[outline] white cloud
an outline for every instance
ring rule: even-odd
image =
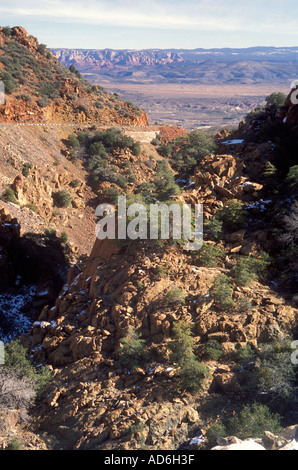
[[[298,7],[292,0],[282,2],[274,0],[261,2],[254,0],[247,2],[241,2],[233,0],[215,0],[211,2],[207,0],[165,0],[161,1],[155,0],[148,0],[144,3],[136,0],[89,0],[85,2],[81,0],[45,0],[41,1],[31,0],[25,2],[18,0],[12,0],[6,3],[0,1],[0,14],[20,17],[41,19],[56,22],[68,22],[97,25],[161,28],[224,32],[263,32],[274,33],[282,31],[286,34],[297,32],[297,25],[295,19]]]

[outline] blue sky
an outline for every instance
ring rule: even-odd
[[[212,1],[202,0],[138,0],[39,0],[0,0],[0,25],[24,26],[30,34],[38,37],[39,41],[50,47],[87,48],[101,49],[105,48],[122,49],[169,48],[193,48],[271,46],[298,46],[298,32],[297,21],[298,5],[297,0],[272,0],[268,1],[254,0],[245,1],[233,0],[216,0]]]

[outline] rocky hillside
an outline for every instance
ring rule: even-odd
[[[38,39],[30,35],[22,27],[0,28],[0,77],[5,84],[6,96],[6,105],[0,105],[0,117],[2,122],[39,123],[71,123],[75,124],[82,123],[86,124],[91,123],[105,125],[117,124],[136,125],[148,125],[146,113],[130,103],[125,103],[116,95],[109,94],[101,86],[93,86],[88,82],[82,79],[78,71],[74,68],[70,70],[62,66],[44,44],[39,44]]]
[[[66,232],[73,255],[89,253],[94,243],[94,208],[99,190],[87,184],[87,172],[81,159],[71,158],[67,139],[73,132],[96,126],[100,126],[105,129],[116,126],[147,126],[148,120],[145,112],[130,103],[123,103],[116,94],[110,95],[101,87],[94,86],[82,79],[77,71],[64,68],[46,47],[20,27],[0,28],[0,76],[5,86],[5,104],[0,104],[0,167],[1,171],[0,182],[1,203],[4,208],[10,211],[13,218],[17,218],[21,225],[22,233],[31,232],[42,233],[46,230],[55,230],[58,236]],[[54,202],[55,194],[62,191],[68,194],[69,202],[64,207]],[[151,135],[155,136],[154,128]]]
[[[279,414],[284,425],[297,425],[294,400],[296,387],[295,368],[287,365],[291,354],[289,342],[297,336],[297,304],[292,292],[276,285],[275,259],[269,261],[265,254],[275,257],[271,246],[279,240],[270,223],[267,180],[263,173],[264,164],[277,156],[270,142],[254,142],[240,138],[252,127],[262,129],[260,119],[254,123],[240,125],[237,135],[218,135],[219,146],[216,154],[204,156],[194,168],[191,189],[187,189],[172,197],[183,202],[203,202],[206,222],[205,244],[201,252],[192,254],[171,243],[134,242],[120,248],[114,241],[96,241],[89,259],[81,271],[73,268],[68,272],[68,280],[52,308],[45,308],[28,335],[22,338],[34,362],[52,367],[55,376],[47,389],[47,396],[33,409],[39,432],[50,438],[53,448],[85,449],[155,449],[202,448],[214,445],[214,436],[221,437],[230,429],[236,413],[240,416],[244,406],[259,402],[257,413],[265,413],[263,420],[271,434],[271,444],[266,443],[267,447],[283,446],[291,442],[278,437],[275,413]],[[179,149],[188,136],[174,140],[173,147]],[[274,113],[269,111],[263,115],[263,126]],[[259,437],[260,431],[253,428],[249,437]],[[127,344],[139,351],[137,355]],[[172,153],[172,162],[178,161]]]

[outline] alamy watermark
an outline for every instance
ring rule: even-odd
[[[199,250],[203,244],[203,204],[196,204],[193,209],[189,204],[173,203],[169,205],[164,203],[157,203],[147,206],[140,203],[127,204],[126,196],[119,196],[117,207],[110,204],[101,204],[96,209],[95,215],[101,219],[96,225],[95,233],[98,239],[102,240],[107,239],[116,240],[168,240],[170,239],[184,241],[184,250]]]

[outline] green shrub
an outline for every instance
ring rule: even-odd
[[[5,93],[10,94],[11,94],[15,91],[16,87],[16,84],[14,79],[11,73],[9,72],[2,72],[4,73],[0,73],[1,80],[3,81],[5,90]]]
[[[77,78],[81,79],[82,77],[80,73],[75,67],[72,63],[69,68],[70,72],[74,74]]]
[[[153,183],[153,193],[159,200],[163,201],[168,200],[172,195],[179,194],[180,190],[179,186],[175,183],[175,179],[173,171],[170,168],[167,161],[163,160],[158,162],[156,167],[156,171]]]
[[[68,147],[75,149],[79,148],[80,146],[80,142],[76,136],[75,134],[71,134],[68,136],[67,143]]]
[[[71,181],[69,185],[73,188],[78,188],[76,187],[80,186],[81,182],[79,179],[75,179]]]
[[[229,278],[223,274],[219,274],[215,279],[212,286],[210,290],[210,297],[213,299],[216,306],[223,309],[230,308],[234,306],[233,295],[233,289],[230,282]]]
[[[201,390],[206,378],[209,376],[209,371],[207,367],[194,358],[189,358],[183,362],[180,367],[178,374],[181,381],[181,388],[191,393],[195,393]]]
[[[57,237],[57,233],[55,229],[45,229],[44,232],[46,237],[51,238],[55,238]]]
[[[146,424],[142,422],[139,423],[135,424],[134,424],[130,426],[129,430],[130,434],[142,433],[146,428]]]
[[[281,430],[281,417],[277,414],[272,414],[267,406],[255,402],[254,404],[245,406],[241,411],[231,418],[229,420],[226,427],[228,436],[236,436],[241,439],[258,438],[263,438],[265,430],[275,434],[279,433]]]
[[[298,185],[298,165],[295,165],[290,168],[286,179],[289,183],[291,187],[294,187]]]
[[[41,397],[43,393],[45,388],[52,379],[52,375],[51,371],[47,368],[43,367],[37,370],[31,363],[28,356],[26,349],[22,346],[19,340],[14,340],[14,341],[5,345],[5,368],[11,369],[17,373],[20,378],[27,378],[33,382],[37,398]]]
[[[186,295],[182,289],[180,288],[176,288],[166,292],[168,293],[164,296],[163,303],[166,306],[175,306],[184,305],[185,303],[185,299]]]
[[[11,36],[12,32],[12,28],[9,26],[5,26],[7,27],[3,27],[2,32],[7,36]]]
[[[28,177],[30,172],[30,169],[32,169],[32,164],[28,163],[25,163],[23,166],[22,170],[22,174],[24,177]]]
[[[18,438],[16,437],[14,437],[8,444],[5,450],[12,451],[17,451],[22,449],[22,445]]]
[[[281,418],[279,414],[272,413],[269,408],[265,405],[256,402],[252,404],[244,406],[242,410],[236,413],[228,419],[221,420],[209,428],[206,432],[206,436],[210,447],[216,446],[218,438],[230,436],[235,436],[241,440],[250,439],[263,438],[266,430],[276,435],[282,430],[281,423]]]
[[[256,358],[256,352],[252,345],[248,343],[245,347],[240,348],[237,352],[236,356],[238,361],[242,363],[246,363],[253,362]]]
[[[171,201],[171,196],[181,193],[180,187],[175,183],[175,179],[174,174],[169,165],[167,161],[163,160],[157,163],[156,168],[155,176],[153,181],[144,182],[140,185],[138,189],[138,193],[142,195],[146,203],[150,204],[155,202],[160,201],[164,202]]]
[[[212,154],[216,151],[217,147],[212,133],[200,130],[197,130],[190,132],[188,136],[182,138],[178,138],[167,144],[162,144],[158,149],[160,154],[166,157],[170,157],[173,167],[180,172],[191,172],[197,164],[201,161],[204,156]]]
[[[237,311],[241,313],[245,313],[252,310],[252,301],[246,296],[244,296],[237,300],[236,307]]]
[[[165,266],[162,266],[158,267],[158,269],[157,274],[159,278],[163,279],[167,277],[168,273],[168,268]]]
[[[39,107],[43,108],[49,106],[51,104],[51,100],[48,97],[44,96],[39,99],[38,99],[37,103]]]
[[[220,343],[218,341],[214,340],[209,340],[206,345],[205,348],[205,352],[210,359],[213,360],[218,361],[222,355],[223,353],[222,347]]]
[[[192,325],[182,321],[173,324],[172,330],[173,338],[169,344],[169,348],[171,352],[170,357],[170,361],[181,363],[189,358],[194,358],[194,344],[192,332]]]
[[[276,175],[277,171],[277,168],[269,161],[267,161],[265,165],[264,174],[264,176],[268,177],[272,177]]]
[[[232,271],[233,276],[237,285],[241,286],[245,286],[249,284],[253,281],[258,279],[261,274],[263,273],[270,262],[269,256],[266,253],[262,252],[259,258],[253,257],[247,257],[239,259],[236,266]]]
[[[160,143],[160,135],[157,135],[153,140],[152,138],[151,145],[158,146]]]
[[[219,260],[223,258],[225,254],[224,250],[220,247],[212,244],[203,243],[202,247],[199,251],[196,257],[196,262],[197,262],[199,266],[211,267],[215,267],[219,264]]]
[[[215,217],[214,217],[206,222],[207,230],[211,236],[214,240],[219,240],[223,238],[223,222]]]
[[[296,367],[291,363],[290,359],[292,351],[290,342],[286,340],[281,342],[275,342],[271,344],[263,344],[261,350],[258,355],[258,363],[255,370],[258,392],[267,396],[269,403],[277,409],[282,411],[289,410],[291,406],[295,407],[297,392],[296,371]]]
[[[71,195],[65,190],[61,190],[54,194],[54,202],[55,206],[61,208],[65,208],[69,207],[72,201]]]
[[[37,208],[34,204],[30,203],[26,204],[22,207],[24,207],[27,208],[32,211],[36,213],[37,212]]]
[[[58,82],[51,83],[47,81],[42,81],[44,82],[39,83],[37,88],[38,92],[41,97],[46,97],[50,100],[53,100],[59,98],[59,94],[58,90],[60,83]]]
[[[88,107],[86,105],[80,104],[76,107],[76,112],[80,113],[82,112],[86,114],[87,116],[88,114]]]
[[[181,388],[190,392],[191,393],[195,393],[200,390],[207,376],[209,376],[209,372],[208,368],[197,360],[194,351],[194,343],[192,333],[191,331],[192,325],[185,322],[178,322],[173,325],[173,338],[168,346],[171,352],[170,355],[170,360],[177,363],[178,373]]]
[[[231,200],[224,206],[218,209],[216,213],[215,218],[220,221],[223,225],[223,229],[227,231],[231,231],[236,230],[245,222],[246,218],[243,208],[243,203],[238,200]]]
[[[61,234],[60,239],[62,243],[67,243],[68,241],[68,235],[64,230]]]
[[[103,195],[106,200],[110,203],[114,205],[118,204],[118,197],[121,196],[121,192],[115,187],[109,187],[111,188],[107,188],[103,191]]]
[[[213,447],[217,445],[217,440],[220,438],[226,437],[227,436],[227,432],[226,428],[222,422],[220,422],[211,426],[211,427],[206,430],[206,434],[205,434],[208,441],[209,447]]]
[[[131,146],[131,150],[133,155],[135,156],[139,156],[141,152],[141,147],[140,142],[134,142]]]
[[[37,48],[37,52],[41,54],[41,55],[45,55],[47,47],[46,45],[41,43],[42,44],[39,44]]]
[[[144,366],[148,358],[148,355],[145,346],[145,340],[141,339],[138,333],[132,329],[130,329],[125,337],[121,339],[121,347],[115,352],[119,357],[119,363],[123,366],[129,369],[135,369]]]
[[[265,102],[266,100],[266,109],[271,110],[275,110],[283,106],[285,103],[286,98],[287,98],[285,94],[281,92],[273,92],[273,93],[266,97]]]
[[[32,97],[29,95],[22,93],[18,95],[17,94],[16,98],[24,101],[30,103],[28,102],[32,102]]]

